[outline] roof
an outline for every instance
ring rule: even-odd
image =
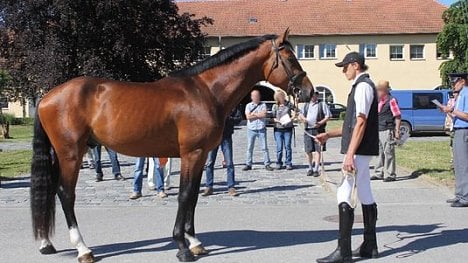
[[[214,19],[214,24],[204,28],[204,32],[212,36],[231,36],[235,37],[248,36],[255,36],[274,33],[279,33],[290,27],[292,35],[316,36],[321,35],[367,35],[390,34],[428,34],[439,33],[443,26],[442,13],[448,8],[434,0],[285,0],[210,0],[204,1],[198,0],[186,1],[178,1],[179,12],[195,14],[196,19],[205,16]]]

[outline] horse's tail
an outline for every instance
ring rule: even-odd
[[[36,114],[34,125],[33,152],[31,170],[31,180],[30,197],[32,217],[32,221],[34,236],[36,239],[43,238],[47,238],[54,233],[55,219],[55,197],[57,192],[59,173],[59,167],[48,136],[43,128],[38,114]]]

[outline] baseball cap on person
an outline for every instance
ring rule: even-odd
[[[350,52],[344,57],[343,61],[340,62],[335,64],[338,67],[343,67],[349,64],[354,63],[358,63],[361,67],[362,68],[366,70],[367,69],[367,65],[365,63],[365,57],[357,52]]]
[[[463,79],[467,80],[468,78],[468,73],[466,72],[464,73],[452,73],[448,74],[450,81],[452,84],[457,82],[458,80]]]

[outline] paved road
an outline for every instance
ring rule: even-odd
[[[198,262],[312,262],[317,257],[325,255],[336,247],[336,204],[333,192],[327,192],[322,188],[318,179],[305,176],[305,159],[303,155],[301,138],[297,138],[297,147],[293,149],[296,169],[292,171],[283,171],[266,172],[260,164],[255,166],[253,171],[242,172],[241,168],[245,157],[245,130],[236,131],[234,148],[238,187],[241,194],[238,198],[227,197],[223,183],[216,186],[216,195],[206,198],[200,196],[196,218],[196,228],[199,237],[211,252],[209,256],[200,258]],[[176,249],[170,238],[177,208],[177,168],[173,175],[174,188],[169,191],[169,199],[159,200],[152,191],[144,191],[144,197],[135,201],[127,200],[132,187],[133,158],[121,156],[123,171],[128,180],[122,182],[111,180],[95,183],[93,171],[82,169],[77,189],[77,216],[86,242],[94,251],[100,262],[176,262]],[[466,262],[468,251],[467,209],[450,209],[443,201],[452,195],[450,190],[419,179],[408,178],[409,172],[399,171],[401,180],[394,183],[373,182],[375,195],[379,205],[378,238],[382,257],[374,262]],[[56,235],[53,240],[59,254],[43,257],[37,250],[38,243],[32,239],[28,195],[29,180],[25,177],[15,181],[5,182],[0,190],[0,262],[75,262],[76,251],[70,245],[63,213],[58,208]],[[331,181],[338,182],[341,157],[338,153],[338,140],[332,140],[329,144],[326,160],[326,169]],[[361,240],[362,227],[360,212],[358,208],[353,244],[357,246]],[[214,177],[219,181],[224,181],[224,169],[217,169]],[[269,143],[272,160],[274,151],[274,142],[270,131]],[[254,161],[261,161],[261,152],[256,151]],[[106,167],[105,178],[110,179],[110,168]],[[335,184],[330,184],[332,190],[336,189]]]

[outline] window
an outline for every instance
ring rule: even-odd
[[[410,59],[414,60],[423,59],[424,59],[424,45],[410,45]]]
[[[2,97],[0,97],[0,108],[2,108],[7,109],[8,107],[8,102],[6,98]]]
[[[390,60],[402,60],[404,59],[403,52],[403,45],[391,45],[390,48]]]
[[[207,58],[211,56],[211,47],[209,46],[205,47],[203,47],[202,51],[201,51],[199,56],[199,60],[202,60]]]
[[[315,57],[314,50],[314,45],[304,45],[300,44],[302,45],[297,45],[296,49],[297,49],[298,58],[301,59],[311,59]]]
[[[364,58],[375,58],[377,57],[376,53],[377,45],[375,44],[360,44],[360,53],[366,57]]]
[[[414,93],[413,96],[413,109],[417,110],[420,109],[437,109],[437,107],[432,101],[433,99],[437,100],[442,103],[443,101],[443,97],[442,93]]]
[[[327,59],[336,58],[336,45],[334,44],[324,44],[320,45],[320,58],[323,59]]]

